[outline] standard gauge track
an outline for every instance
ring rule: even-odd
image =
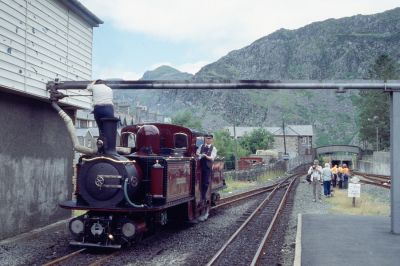
[[[262,254],[274,226],[281,211],[285,205],[286,198],[298,176],[291,176],[290,180],[286,179],[276,186],[272,190],[243,223],[236,232],[232,234],[232,235],[215,254],[207,264],[208,265],[254,265]]]

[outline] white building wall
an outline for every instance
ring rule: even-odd
[[[91,80],[92,46],[93,27],[69,10],[57,0],[0,0],[0,86],[16,91],[47,99],[46,83],[57,78],[61,80]],[[90,98],[86,97],[65,98],[63,102],[83,108],[90,108]],[[71,91],[70,94],[78,94],[82,91]]]

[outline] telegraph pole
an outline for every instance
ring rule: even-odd
[[[282,125],[283,131],[283,135],[284,149],[284,155],[286,156],[287,153],[286,148],[286,143],[285,128],[285,124],[283,119]]]

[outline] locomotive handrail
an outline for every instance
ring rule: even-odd
[[[138,208],[142,208],[147,207],[143,204],[139,204],[141,205],[136,204],[131,201],[127,192],[128,183],[128,179],[127,177],[124,181],[124,184],[123,189],[125,198],[128,203],[133,207]]]
[[[116,160],[108,157],[102,156],[98,157],[95,157],[90,159],[82,158],[82,160],[88,162],[102,159],[111,161],[115,163],[133,163],[137,161],[133,160],[123,160],[125,161],[120,160]]]

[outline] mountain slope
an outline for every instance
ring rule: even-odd
[[[192,74],[184,72],[182,72],[172,67],[163,65],[151,71],[146,71],[141,79],[142,80],[188,80],[192,78],[193,76]]]
[[[381,13],[367,16],[359,15],[338,19],[331,19],[313,23],[296,30],[279,30],[254,42],[248,46],[231,52],[217,61],[204,67],[194,76],[192,80],[262,79],[285,80],[308,79],[319,80],[342,79],[359,79],[368,78],[368,71],[380,54],[386,54],[400,64],[400,7]],[[345,94],[337,94],[333,91],[295,90],[296,91],[282,90],[267,91],[259,90],[205,90],[201,91],[187,90],[144,91],[145,96],[135,98],[150,106],[159,104],[164,113],[170,115],[187,109],[203,119],[203,125],[206,130],[215,130],[234,123],[243,126],[281,126],[283,118],[287,124],[310,124],[314,125],[318,145],[329,144],[347,144],[356,135],[355,110],[351,100],[357,97],[357,92],[351,90]],[[143,79],[188,79],[185,77],[177,77],[172,74],[163,74],[166,69],[162,69],[144,74]]]
[[[282,29],[258,40],[246,47],[231,52],[219,60],[202,68],[193,78],[205,80],[223,78],[221,79],[346,79],[365,78],[369,67],[380,54],[387,54],[400,61],[400,7],[378,14],[365,16],[361,15],[338,19],[331,19],[320,22],[316,22],[296,30],[288,30]]]
[[[400,63],[400,7],[381,13],[367,16],[359,15],[338,19],[329,19],[325,21],[313,23],[296,30],[279,30],[254,42],[249,46],[231,52],[217,61],[204,67],[194,76],[194,80],[260,79],[265,80],[320,80],[343,79],[361,79],[368,78],[368,71],[380,55],[387,54],[396,61]],[[293,91],[281,90],[279,91],[247,91],[253,100],[247,101],[248,106],[254,105],[265,108],[267,115],[265,121],[258,121],[259,112],[255,117],[251,112],[241,123],[245,125],[257,123],[262,123],[268,125],[279,125],[283,119],[292,124],[312,124],[316,130],[317,144],[348,144],[358,130],[355,121],[355,110],[351,100],[358,95],[352,90],[343,95],[329,91]],[[221,91],[221,103],[226,102]]]

